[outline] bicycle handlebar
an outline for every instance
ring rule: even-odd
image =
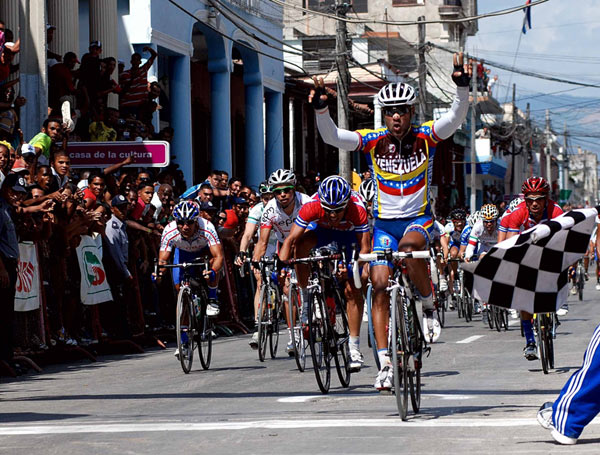
[[[359,259],[355,263],[356,265],[360,262],[368,262],[380,260],[416,259],[427,259],[431,257],[431,253],[428,251],[420,251],[404,252],[392,251],[378,252],[359,255]],[[353,267],[353,275],[355,287],[358,289],[362,288],[362,284],[358,265]]]

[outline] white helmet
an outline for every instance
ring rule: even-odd
[[[481,219],[481,215],[479,211],[477,211],[467,217],[467,221],[468,225],[473,226],[477,223],[477,221]]]
[[[409,105],[413,105],[417,100],[416,90],[410,85],[403,83],[390,83],[380,89],[377,95],[377,100],[382,107],[390,106]]]
[[[268,185],[272,187],[272,186],[284,184],[296,185],[296,176],[292,170],[282,169],[278,169],[272,173],[269,177],[268,181]]]
[[[519,197],[514,199],[510,202],[506,211],[509,212],[511,212],[515,210],[517,206],[521,204],[521,203],[525,200]]]
[[[359,191],[360,196],[367,202],[372,201],[375,195],[375,187],[373,179],[367,179],[360,184]]]

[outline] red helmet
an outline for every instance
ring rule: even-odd
[[[550,190],[549,184],[547,180],[541,177],[534,176],[529,178],[523,183],[522,188],[522,193],[526,194],[531,193],[538,193],[549,194]]]

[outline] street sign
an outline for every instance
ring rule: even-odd
[[[129,156],[134,156],[135,162],[130,166],[139,167],[166,167],[169,163],[169,143],[162,141],[120,141],[118,142],[69,142],[67,149],[71,162],[71,167],[76,168],[105,168],[121,162]]]

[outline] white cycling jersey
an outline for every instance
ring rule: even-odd
[[[296,192],[294,202],[294,209],[291,215],[287,215],[282,208],[276,198],[270,200],[264,209],[261,219],[261,229],[266,228],[272,229],[275,232],[277,240],[282,243],[288,236],[300,209],[302,205],[310,201],[312,199],[307,195],[300,192]]]
[[[255,224],[256,225],[260,225],[263,213],[266,205],[260,202],[250,209],[249,214],[247,218],[247,223]],[[268,258],[272,257],[277,250],[277,238],[274,236],[270,236],[268,241],[267,248],[265,255]]]
[[[164,229],[161,238],[160,251],[166,251],[171,252],[173,248],[177,248],[187,252],[197,252],[208,246],[210,247],[221,243],[213,224],[209,221],[199,217],[197,220],[198,228],[196,234],[189,239],[184,239],[179,231],[175,220],[169,223]]]
[[[479,254],[486,253],[495,245],[497,244],[498,236],[498,221],[490,234],[484,225],[483,220],[478,220],[473,227],[471,231],[467,247],[465,253],[465,258],[470,259],[474,254],[476,246],[479,245],[478,252]]]
[[[431,236],[432,240],[436,241],[438,240],[444,235],[445,231],[445,226],[436,220],[434,220],[433,223]]]

